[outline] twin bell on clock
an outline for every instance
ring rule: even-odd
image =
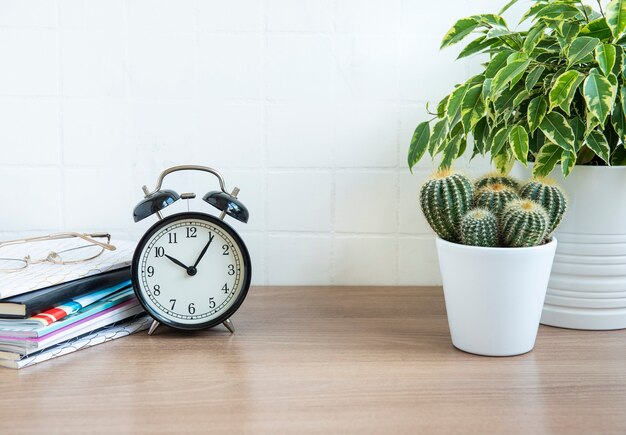
[[[152,192],[143,185],[144,199],[134,208],[134,221],[138,222],[155,214],[158,220],[140,240],[134,254],[131,268],[133,285],[138,300],[154,320],[149,330],[151,335],[161,323],[180,330],[195,330],[213,327],[221,323],[232,333],[235,329],[230,318],[241,305],[247,294],[251,280],[251,265],[249,253],[242,239],[232,227],[224,220],[227,216],[246,223],[249,217],[248,210],[237,197],[239,188],[227,192],[222,175],[213,168],[194,165],[185,165],[169,168],[161,173]],[[178,193],[173,190],[162,188],[164,177],[177,171],[199,171],[212,174],[218,179],[220,190],[209,191],[202,199],[220,211],[219,217],[196,211],[181,212],[164,217],[162,211],[180,199],[190,200],[196,197],[195,193]]]

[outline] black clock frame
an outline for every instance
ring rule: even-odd
[[[157,321],[172,328],[182,330],[200,330],[210,328],[218,325],[222,323],[232,316],[239,308],[247,295],[250,286],[252,270],[250,256],[246,245],[236,231],[227,223],[209,214],[197,212],[182,212],[166,217],[152,225],[139,241],[135,250],[131,266],[131,273],[133,286],[135,294],[146,312]],[[160,312],[152,309],[146,301],[143,294],[140,289],[140,276],[141,271],[139,265],[141,254],[150,237],[167,225],[174,221],[186,220],[187,219],[197,219],[206,221],[214,225],[219,227],[229,234],[238,245],[242,254],[243,272],[244,272],[242,288],[237,298],[230,308],[221,315],[216,318],[206,322],[192,325],[179,323],[162,316]]]

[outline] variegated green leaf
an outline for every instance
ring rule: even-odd
[[[453,161],[458,157],[461,142],[462,134],[457,134],[459,135],[454,136],[450,142],[448,142],[443,150],[442,159],[439,166],[440,169],[449,168],[451,167]]]
[[[485,115],[485,106],[481,98],[482,84],[477,84],[468,89],[462,103],[461,114],[461,118],[465,133],[469,132],[472,127]]]
[[[437,110],[437,117],[440,118],[444,117],[449,97],[449,95],[447,95],[438,103]]]
[[[568,121],[574,133],[575,140],[574,145],[574,149],[577,153],[580,149],[583,141],[585,137],[585,123],[577,115]]]
[[[498,41],[494,40],[488,40],[486,36],[484,35],[479,37],[472,41],[464,47],[456,58],[459,59],[478,53],[493,45]]]
[[[623,33],[626,28],[626,0],[611,0],[607,5],[605,13],[607,24],[610,29],[613,36],[616,39]]]
[[[428,148],[429,154],[434,157],[437,150],[445,138],[448,132],[448,122],[447,118],[443,118],[436,123],[433,127],[432,135],[430,137]]]
[[[440,48],[444,48],[448,46],[452,45],[460,41],[476,29],[479,24],[478,21],[472,18],[462,18],[455,23],[446,34],[444,37]]]
[[[485,70],[484,74],[487,79],[494,78],[497,73],[507,64],[507,60],[508,56],[512,53],[512,50],[504,50],[495,55],[490,61]]]
[[[563,150],[561,158],[561,167],[564,178],[566,178],[571,172],[576,163],[577,156],[575,152],[570,150]]]
[[[611,156],[611,160],[610,164],[613,166],[626,166],[626,149],[623,144],[619,144],[613,152]]]
[[[579,33],[580,36],[585,36],[594,37],[604,41],[611,37],[611,31],[606,22],[606,19],[603,17],[592,21],[582,27]]]
[[[610,44],[601,44],[596,47],[595,52],[596,61],[597,61],[600,69],[606,77],[611,73],[611,72],[615,64],[616,56],[616,49],[614,45]]]
[[[539,127],[547,112],[548,106],[547,102],[544,96],[541,95],[534,98],[529,104],[527,112],[527,120],[531,134]]]
[[[525,53],[531,54],[534,49],[542,38],[543,38],[545,29],[545,24],[539,23],[531,28],[528,32],[525,39],[523,45],[523,49]]]
[[[528,91],[524,90],[522,90],[515,98],[513,102],[513,106],[517,107],[518,106],[524,101],[529,98],[530,94]]]
[[[569,116],[570,106],[571,102],[577,89],[585,77],[581,72],[574,70],[569,70],[558,76],[549,94],[550,106],[550,110],[557,106],[564,110]]]
[[[500,70],[493,79],[491,86],[492,92],[495,94],[499,94],[503,89],[509,85],[514,85],[519,80],[526,70],[531,61],[528,60],[523,60],[519,61],[515,61],[509,64]]]
[[[483,101],[487,101],[489,97],[491,94],[491,87],[492,79],[485,79],[484,83],[483,81],[481,96],[483,99]]]
[[[460,111],[463,100],[468,87],[464,84],[456,88],[449,96],[446,106],[445,112],[451,126],[455,123],[460,115]]]
[[[486,119],[482,118],[476,125],[473,130],[474,146],[474,152],[471,158],[478,154],[484,155],[486,151],[486,137],[488,129]]]
[[[545,68],[542,64],[532,69],[528,74],[526,78],[525,85],[526,90],[529,92],[533,89],[539,79],[545,70]]]
[[[513,166],[515,161],[513,157],[507,149],[505,151],[493,157],[492,159],[497,171],[500,173],[506,174],[510,172]]]
[[[510,128],[502,127],[494,134],[490,152],[492,157],[500,153],[500,152],[504,147],[508,139],[509,132]]]
[[[521,162],[525,166],[527,166],[527,159],[529,148],[529,139],[528,134],[525,128],[520,125],[516,125],[510,130],[508,139],[513,153],[517,160]]]
[[[609,163],[609,159],[610,149],[609,145],[605,137],[600,131],[594,130],[587,136],[586,145],[599,157],[606,162]]]
[[[560,160],[564,149],[552,143],[546,143],[540,150],[536,157],[532,173],[534,177],[548,176]]]
[[[545,7],[548,6],[544,3],[538,3],[534,5],[521,17],[520,22],[524,21],[530,17],[534,16],[539,12]]]
[[[561,3],[556,3],[554,4],[550,4],[543,8],[538,11],[535,15],[535,19],[543,18],[543,19],[559,21],[574,17],[581,12],[575,7],[567,4]]]
[[[571,43],[578,34],[580,30],[580,26],[578,23],[569,21],[564,21],[558,24],[558,32],[556,33],[556,37],[562,49],[565,50]]]
[[[606,118],[610,111],[615,99],[615,88],[608,79],[597,72],[597,70],[593,70],[585,80],[583,86],[583,94],[588,110],[597,120],[600,124],[604,124]]]
[[[623,110],[623,106],[621,102],[617,102],[614,106],[613,111],[611,115],[611,123],[615,131],[621,140],[625,143],[626,135],[626,116]]]
[[[409,169],[412,171],[413,166],[421,159],[425,152],[426,152],[430,135],[430,129],[428,121],[424,121],[417,126],[412,137],[408,154],[408,161]]]
[[[550,112],[545,115],[539,126],[540,129],[549,141],[565,149],[574,151],[574,143],[575,137],[570,125],[567,122],[564,116],[557,112]]]
[[[519,0],[511,0],[499,11],[499,15],[501,15],[517,2]]]
[[[584,60],[591,55],[594,51],[596,47],[600,42],[600,40],[596,38],[585,36],[579,36],[573,40],[567,52],[568,64],[573,65],[578,63]]]

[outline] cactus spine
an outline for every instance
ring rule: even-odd
[[[531,180],[520,189],[520,197],[532,200],[541,204],[548,214],[549,222],[547,233],[549,237],[559,225],[567,209],[567,199],[564,192],[553,180],[545,178]]]
[[[479,189],[488,186],[496,184],[500,184],[509,187],[515,191],[518,191],[520,187],[520,183],[514,178],[501,173],[489,173],[480,177],[475,181],[474,185],[476,189]]]
[[[465,213],[470,209],[473,198],[473,187],[471,181],[464,175],[447,170],[437,171],[434,177],[426,181],[420,189],[420,202],[422,210],[428,222],[433,229],[442,239],[454,242],[460,241],[460,222]]]
[[[512,201],[508,204],[503,212],[501,222],[501,233],[504,246],[519,247],[527,247],[539,245],[544,239],[547,233],[549,218],[544,208],[540,204],[528,199],[519,199]]]
[[[488,247],[498,247],[498,226],[496,217],[493,213],[486,209],[480,208],[470,210],[462,219],[461,226],[461,235],[462,243],[466,245]]]
[[[474,207],[485,208],[491,211],[495,216],[499,218],[506,205],[511,201],[519,198],[515,190],[512,188],[500,183],[495,183],[484,186],[476,191],[474,199]]]

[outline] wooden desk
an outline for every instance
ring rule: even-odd
[[[555,433],[626,433],[626,331],[588,332],[542,327],[533,353],[511,358],[486,358],[463,353],[451,347],[441,288],[320,288],[274,287],[253,289],[234,321],[238,333],[230,335],[223,328],[184,336],[162,327],[153,338],[141,333],[19,371],[0,369],[0,433],[174,432],[271,433]]]

